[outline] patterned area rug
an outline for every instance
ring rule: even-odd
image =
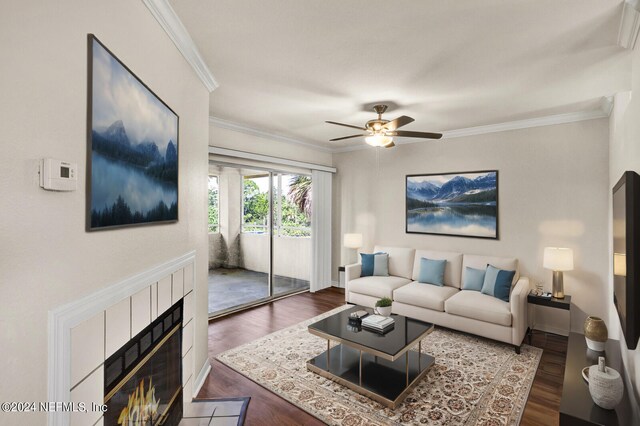
[[[437,328],[422,341],[422,351],[435,357],[436,362],[427,375],[394,411],[372,400],[307,370],[306,361],[326,350],[326,341],[307,332],[307,325],[349,307],[343,306],[316,317],[249,343],[219,354],[216,359],[328,424],[350,426],[363,425],[518,425],[542,354],[541,349],[523,345],[520,356],[516,354],[512,346],[467,334]]]

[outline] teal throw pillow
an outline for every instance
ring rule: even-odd
[[[388,268],[388,264],[389,254],[380,252],[379,253],[369,254],[361,253],[361,262],[362,266],[361,271],[361,277],[370,276],[389,276]]]
[[[444,273],[446,264],[446,260],[433,260],[425,258],[421,258],[420,263],[420,271],[418,279],[419,283],[425,283],[440,286],[444,286]]]
[[[465,267],[465,277],[464,281],[462,285],[462,290],[467,290],[480,291],[482,290],[485,277],[486,270],[478,269],[469,267]]]
[[[515,271],[502,270],[488,264],[485,275],[481,293],[495,297],[509,303],[509,299],[512,282],[515,274]]]

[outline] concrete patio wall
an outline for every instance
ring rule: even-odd
[[[274,274],[304,280],[310,280],[311,262],[311,238],[307,237],[288,237],[280,236],[274,238]],[[240,248],[242,256],[242,264],[245,269],[267,273],[269,269],[269,235],[259,234],[242,233],[240,236]]]

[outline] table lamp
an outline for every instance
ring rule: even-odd
[[[553,272],[552,294],[554,298],[560,299],[564,299],[563,278],[563,271],[569,271],[574,269],[573,260],[573,253],[572,249],[567,248],[549,247],[544,248],[543,263],[544,268],[552,270]]]
[[[362,248],[363,239],[362,234],[356,233],[348,233],[344,235],[343,244],[345,248],[356,249],[356,263],[357,261],[357,249]]]

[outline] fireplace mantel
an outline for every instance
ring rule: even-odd
[[[199,389],[210,368],[207,362],[196,378],[193,353],[194,341],[194,303],[196,295],[195,276],[195,250],[161,264],[99,291],[49,312],[48,373],[48,401],[71,402],[101,402],[104,388],[104,361],[119,348],[179,300],[183,299],[184,309],[182,339],[183,398],[190,400]],[[51,426],[60,426],[72,424],[89,425],[101,424],[101,413],[91,412],[86,413],[50,412],[47,423]]]

